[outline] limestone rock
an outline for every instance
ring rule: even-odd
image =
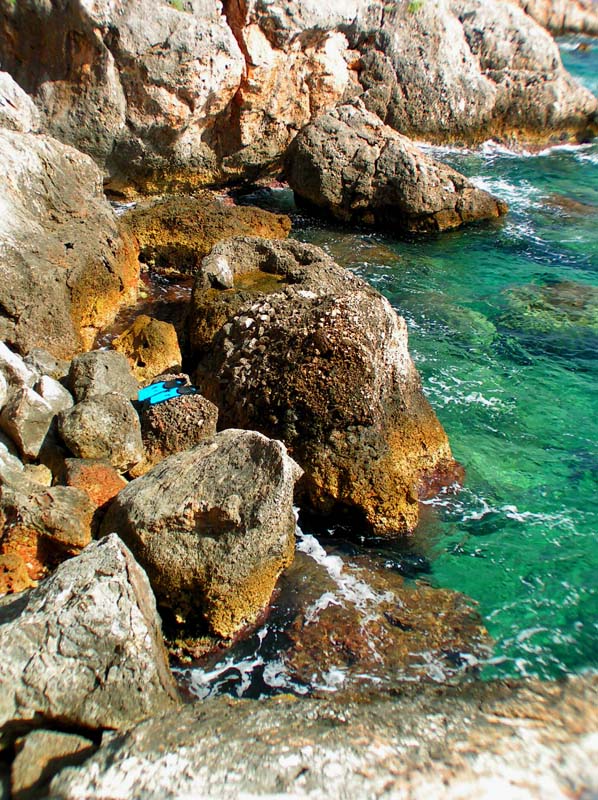
[[[140,382],[146,381],[167,370],[180,369],[182,362],[182,357],[175,328],[172,324],[155,319],[145,315],[139,315],[129,327],[112,342],[113,349],[126,355],[136,379]]]
[[[18,388],[27,387],[31,388],[39,376],[38,372],[25,363],[23,359],[16,353],[6,346],[4,342],[0,341],[0,371],[12,387]]]
[[[69,357],[92,343],[98,330],[113,318],[120,305],[133,299],[137,290],[138,262],[130,242],[122,238],[117,221],[103,194],[102,175],[89,157],[48,137],[0,130],[0,193],[3,201],[0,232],[0,337],[25,352],[36,346],[45,347],[58,357]]]
[[[23,359],[24,362],[31,370],[39,375],[46,375],[58,381],[60,381],[68,375],[70,362],[64,359],[57,358],[43,348],[36,347],[31,349]]]
[[[355,275],[339,267],[321,249],[291,240],[283,242],[242,238],[220,244],[213,252],[227,259],[235,278],[235,289],[223,291],[201,288],[202,275],[193,294],[190,316],[190,336],[198,366],[194,380],[204,395],[219,407],[221,425],[257,429],[269,436],[283,440],[305,473],[300,485],[303,501],[323,513],[351,513],[364,526],[384,536],[413,529],[418,519],[418,498],[426,494],[430,484],[455,481],[456,469],[446,435],[422,392],[419,376],[408,353],[406,325],[384,298]]]
[[[148,204],[141,204],[126,217],[125,222],[139,243],[140,258],[151,266],[152,270],[169,275],[193,275],[203,259],[217,242],[235,235],[257,235],[269,238],[286,238],[291,228],[290,220],[286,215],[273,213],[249,206],[238,206],[226,205],[208,192],[202,192],[192,197],[188,196],[167,197]]]
[[[47,375],[43,375],[35,385],[35,390],[50,407],[55,414],[73,407],[74,402],[73,398],[68,390],[57,380]]]
[[[0,665],[0,748],[10,742],[21,729],[53,721],[65,726],[94,729],[126,727],[148,716],[172,709],[177,705],[176,694],[168,667],[153,596],[146,577],[118,536],[110,536],[88,546],[81,555],[61,565],[52,576],[26,594],[0,600],[0,649],[3,655]]]
[[[94,507],[85,493],[79,489],[61,486],[47,487],[33,480],[25,474],[2,467],[0,471],[0,552],[7,554],[16,553],[24,559],[30,577],[35,580],[39,579],[58,563],[78,553],[91,541]]]
[[[560,682],[477,683],[468,687],[403,688],[394,698],[374,695],[369,702],[348,697],[307,700],[284,696],[257,701],[222,697],[189,706],[177,714],[140,724],[123,738],[104,745],[82,768],[65,770],[52,782],[52,797],[58,800],[111,800],[132,791],[148,800],[169,800],[194,796],[222,800],[240,797],[283,797],[338,800],[349,797],[466,800],[495,797],[523,800],[564,800],[569,796],[590,797],[598,791],[597,746],[595,732],[595,709],[598,698],[597,677],[590,674]],[[255,732],[248,747],[248,731]]]
[[[131,372],[128,361],[123,354],[113,351],[95,350],[75,356],[71,362],[67,380],[67,384],[78,403],[91,397],[112,393],[117,393],[131,400],[137,399],[138,384]]]
[[[595,0],[515,0],[520,7],[538,23],[556,35],[561,35],[567,33],[583,33],[595,36],[598,35],[598,6]]]
[[[0,72],[0,128],[4,128],[25,133],[30,132],[37,132],[39,128],[39,112],[31,99],[7,72]]]
[[[35,800],[42,795],[53,775],[62,768],[79,765],[94,753],[97,747],[91,740],[76,734],[47,730],[37,730],[30,733],[23,739],[17,742],[17,753],[11,768],[11,786],[12,796],[17,800]]]
[[[344,221],[411,231],[446,230],[475,220],[496,218],[506,212],[506,205],[475,186],[459,173],[425,155],[407,139],[383,124],[375,114],[366,111],[362,103],[339,106],[305,127],[292,142],[286,157],[286,172],[289,184],[298,197]]]
[[[125,472],[143,458],[143,447],[139,417],[130,402],[120,394],[110,393],[90,397],[78,403],[71,409],[60,414],[58,418],[58,426],[61,437],[68,448],[76,457],[90,459],[105,459],[120,472]]]
[[[36,392],[32,389],[25,387],[15,391],[5,405],[0,416],[0,425],[5,433],[16,443],[21,454],[27,458],[36,459],[39,455],[55,415],[54,409]]]
[[[160,605],[184,617],[202,613],[213,632],[222,637],[230,637],[259,614],[269,601],[279,574],[293,559],[295,520],[292,507],[294,483],[302,473],[280,442],[272,441],[256,432],[233,430],[224,431],[199,443],[191,450],[167,458],[145,475],[132,482],[116,497],[102,524],[102,532],[116,531],[129,545],[146,570]]]
[[[144,454],[144,459],[130,471],[131,477],[138,477],[170,455],[190,449],[202,440],[216,434],[218,411],[216,406],[199,394],[181,396],[162,403],[141,407],[140,416]],[[188,380],[187,376],[177,375],[166,375],[166,379],[173,377],[183,377]]]
[[[28,464],[23,467],[23,472],[26,477],[41,485],[49,487],[52,485],[53,475],[50,469],[43,464]]]
[[[6,403],[8,396],[8,384],[4,374],[0,371],[0,412]]]

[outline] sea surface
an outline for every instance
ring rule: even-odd
[[[489,141],[476,150],[427,149],[509,204],[509,212],[504,220],[442,235],[402,239],[317,224],[305,218],[293,235],[318,244],[381,291],[408,322],[411,353],[420,372],[425,391],[448,434],[455,456],[466,467],[466,483],[459,492],[446,491],[427,503],[408,549],[386,545],[366,548],[384,563],[416,565],[408,579],[424,576],[427,583],[460,591],[474,599],[494,643],[492,656],[478,666],[484,679],[534,675],[547,679],[598,667],[598,143],[551,147],[539,152],[514,152]],[[223,690],[241,694],[250,689],[257,664],[261,673],[275,655],[270,622],[242,652],[194,673],[194,687],[200,696]],[[565,66],[583,83],[598,94],[598,41],[571,37],[559,40]],[[331,533],[318,552],[321,563],[356,549]],[[283,675],[268,667],[275,678],[269,688],[290,689]],[[290,193],[283,190],[271,202],[292,209]],[[317,550],[317,543],[306,532],[302,550]]]

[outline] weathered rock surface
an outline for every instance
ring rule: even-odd
[[[142,314],[137,317],[131,325],[112,342],[113,349],[125,355],[136,378],[139,382],[143,382],[169,370],[180,369],[182,362],[182,357],[175,328],[172,324],[158,320]]]
[[[117,535],[90,544],[81,555],[63,564],[37,588],[23,594],[0,601],[0,648],[3,655],[0,665],[0,748],[12,741],[18,732],[45,721],[78,728],[125,728],[148,716],[172,709],[177,705],[176,694],[168,668],[153,596],[146,577]]]
[[[12,797],[16,800],[35,800],[44,794],[50,779],[62,768],[79,765],[94,753],[97,747],[91,740],[79,735],[49,730],[37,730],[30,733],[23,739],[17,742],[17,754],[11,766],[11,787]]]
[[[191,450],[167,458],[145,475],[132,482],[115,498],[102,524],[102,532],[116,531],[128,544],[146,570],[160,605],[184,617],[202,614],[213,632],[222,637],[230,637],[247,623],[253,621],[268,603],[279,574],[293,560],[295,519],[292,508],[294,484],[302,472],[288,455],[283,445],[252,431],[226,430],[201,442]]]
[[[70,361],[63,359],[58,359],[46,350],[42,348],[32,348],[23,359],[24,363],[35,373],[42,375],[46,375],[60,381],[68,375],[70,365]]]
[[[26,564],[22,557],[16,553],[9,553],[0,556],[0,596],[7,594],[19,593],[35,585],[35,581],[32,581],[29,575]]]
[[[507,211],[506,205],[475,186],[461,174],[427,156],[407,139],[382,123],[378,116],[366,110],[360,101],[335,108],[308,125],[295,137],[287,152],[285,171],[290,185],[297,197],[341,220],[410,231],[446,230],[475,220],[496,218]]]
[[[17,446],[22,456],[34,459],[38,457],[45,441],[56,412],[48,402],[32,389],[25,387],[13,392],[4,406],[0,418],[0,425],[2,429],[13,441]]]
[[[0,341],[0,371],[4,376],[11,387],[15,388],[32,387],[39,376],[37,370],[30,365],[26,364],[24,360],[21,356],[14,352],[2,341]]]
[[[130,474],[134,477],[142,475],[169,455],[189,450],[202,440],[216,434],[218,411],[216,406],[199,394],[192,394],[173,398],[166,402],[143,406],[139,411],[144,449],[144,459],[132,469]],[[180,374],[163,376],[167,379],[175,377],[184,378],[189,383],[188,377]]]
[[[287,238],[292,223],[286,215],[273,213],[249,206],[237,206],[227,205],[206,191],[193,196],[167,197],[145,205],[140,205],[125,217],[125,222],[138,242],[142,261],[150,265],[152,270],[169,275],[194,275],[203,259],[219,241],[238,235],[257,235],[269,238]]]
[[[218,245],[212,253],[226,259],[235,278],[234,290],[202,289],[204,276],[200,273],[192,299],[190,338],[199,365],[194,379],[204,395],[219,407],[221,425],[261,430],[266,435],[283,440],[305,473],[301,483],[304,499],[317,510],[326,513],[348,511],[378,534],[391,535],[413,529],[418,517],[418,499],[430,481],[455,480],[455,467],[446,435],[423,394],[419,377],[408,352],[406,325],[383,297],[360,279],[338,266],[319,248],[290,240],[283,242],[240,237]]]
[[[113,800],[132,796],[163,800],[193,796],[226,800],[242,796],[310,798],[387,797],[393,800],[428,800],[433,797],[459,800],[501,797],[522,800],[567,800],[570,796],[590,797],[598,791],[597,747],[595,713],[598,691],[597,677],[589,675],[560,683],[522,683],[478,684],[458,688],[408,689],[393,698],[375,697],[369,702],[351,699],[299,700],[285,696],[255,702],[224,697],[187,707],[178,714],[142,723],[125,737],[104,745],[82,768],[63,771],[52,783],[52,797],[58,800]]]
[[[37,580],[45,576],[49,570],[65,559],[77,554],[92,540],[92,519],[95,508],[84,492],[79,489],[61,486],[47,487],[31,479],[24,473],[1,467],[0,472],[0,552],[4,554],[16,553],[25,561],[30,579]]]
[[[74,401],[72,396],[68,390],[58,381],[47,375],[43,375],[35,385],[35,390],[50,407],[55,414],[68,409],[74,405]]]
[[[138,384],[130,369],[128,362],[124,354],[112,351],[95,350],[75,356],[71,362],[67,383],[77,402],[81,402],[91,397],[112,393],[117,393],[131,400],[137,399]]]
[[[77,459],[67,458],[65,462],[65,466],[63,478],[64,484],[83,490],[96,508],[102,509],[127,485],[127,481],[121,476],[113,466],[106,461],[87,459]]]
[[[0,72],[0,128],[4,128],[25,133],[30,132],[37,132],[39,128],[39,112],[31,99],[7,72]]]
[[[595,0],[515,0],[520,7],[538,23],[556,35],[568,33],[586,33],[592,35],[598,35],[598,5]]]
[[[19,133],[0,129],[0,192],[2,199],[0,219],[0,337],[25,352],[36,346],[44,346],[56,356],[69,357],[86,346],[91,346],[97,330],[113,318],[120,304],[132,299],[137,289],[138,261],[130,246],[121,236],[116,219],[103,195],[101,174],[89,157],[48,137]]]
[[[79,458],[92,459],[104,459],[121,472],[125,472],[143,458],[143,447],[139,417],[129,400],[117,393],[109,393],[90,397],[76,404],[73,408],[61,413],[58,418],[58,430],[64,442],[73,455]]]

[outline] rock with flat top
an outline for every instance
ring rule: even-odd
[[[78,403],[91,397],[112,393],[117,393],[131,400],[137,399],[138,384],[131,372],[127,358],[121,352],[99,350],[95,350],[73,357],[66,382]]]

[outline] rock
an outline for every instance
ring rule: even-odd
[[[31,99],[7,72],[0,72],[0,128],[5,128],[11,130],[25,133],[30,132],[39,132],[39,112]]]
[[[141,426],[144,449],[144,459],[130,471],[131,477],[138,477],[170,455],[191,449],[202,440],[215,434],[217,428],[218,410],[216,406],[199,394],[181,396],[162,403],[142,407],[140,411]],[[183,377],[188,380],[187,376],[179,375],[166,375],[166,379],[173,377]]]
[[[22,730],[53,722],[80,729],[124,728],[150,715],[173,709],[178,703],[171,675],[168,668],[153,596],[146,577],[118,536],[110,536],[88,546],[81,555],[61,565],[54,574],[28,593],[0,601],[0,646],[3,656],[0,666],[0,747],[5,746]]]
[[[19,593],[31,587],[36,585],[36,582],[30,579],[26,564],[22,557],[15,553],[0,555],[0,597],[6,594]]]
[[[30,732],[23,740],[17,741],[17,753],[11,768],[11,785],[12,795],[15,800],[35,800],[44,794],[50,780],[60,769],[81,764],[96,751],[97,747],[90,739],[74,734],[48,730],[39,730]]]
[[[405,687],[395,697],[373,696],[369,702],[349,697],[303,700],[286,695],[254,701],[223,697],[189,706],[176,714],[142,723],[124,737],[106,744],[80,768],[65,770],[52,781],[51,796],[57,800],[108,800],[132,791],[148,800],[167,800],[195,796],[225,800],[240,797],[283,797],[339,800],[348,797],[383,797],[419,800],[439,797],[456,800],[502,797],[523,800],[564,800],[568,795],[591,797],[598,789],[595,707],[598,696],[597,677],[590,674],[560,682],[480,683],[464,687]],[[250,747],[247,742],[247,731],[254,731]]]
[[[55,414],[68,409],[74,405],[73,398],[68,390],[57,380],[47,375],[43,375],[35,385],[35,390],[46,402]]]
[[[94,507],[85,493],[78,489],[62,486],[46,487],[21,472],[14,472],[4,466],[0,471],[0,552],[4,554],[15,553],[24,559],[31,579],[37,580],[62,561],[78,553],[91,541]]]
[[[58,359],[46,350],[42,348],[32,348],[23,359],[25,364],[35,373],[52,377],[57,381],[60,381],[68,375],[70,362],[64,359]]]
[[[556,35],[561,35],[567,33],[583,33],[595,36],[598,35],[598,7],[595,0],[515,0],[520,7],[538,23]]]
[[[89,157],[48,137],[0,130],[0,188],[3,200],[0,242],[0,337],[24,353],[39,346],[49,349],[54,356],[66,358],[91,345],[98,330],[112,320],[120,305],[133,299],[136,294],[139,264],[131,242],[122,238],[117,220],[103,194],[102,175]]]
[[[0,469],[5,466],[12,470],[21,471],[24,469],[23,464],[18,456],[18,451],[14,443],[10,438],[0,431]]]
[[[53,408],[36,392],[28,387],[24,387],[15,391],[5,405],[0,416],[0,425],[2,429],[17,445],[22,456],[34,459],[39,455],[55,415]]]
[[[0,412],[6,403],[8,398],[8,383],[3,373],[0,371]]]
[[[53,477],[51,470],[46,466],[42,464],[28,464],[23,467],[23,472],[26,477],[41,485],[49,487],[52,485]]]
[[[125,472],[141,460],[143,456],[143,446],[139,418],[130,402],[120,394],[112,393],[93,396],[76,404],[73,408],[60,414],[58,418],[58,430],[64,442],[73,455],[79,458],[90,459],[104,459],[121,472]]]
[[[217,242],[238,235],[257,235],[269,238],[286,238],[292,224],[286,215],[273,213],[249,206],[238,206],[226,205],[208,192],[203,192],[191,197],[167,197],[151,203],[140,205],[124,219],[139,244],[141,259],[151,266],[152,270],[169,275],[187,276],[195,274],[202,260]]]
[[[140,382],[146,381],[163,372],[180,369],[182,362],[182,357],[175,328],[172,324],[151,318],[146,315],[139,315],[129,327],[112,342],[112,347],[126,356],[136,379]]]
[[[0,370],[10,385],[17,388],[27,387],[32,388],[39,376],[37,372],[29,367],[19,355],[8,348],[5,343],[0,341]]]
[[[127,481],[118,473],[112,465],[105,461],[86,459],[75,459],[69,458],[65,460],[64,484],[83,490],[97,509],[105,508],[110,501],[127,485]]]
[[[475,220],[496,218],[507,212],[507,205],[472,184],[461,174],[425,155],[407,139],[383,124],[375,114],[367,111],[361,102],[341,106],[310,123],[294,139],[287,152],[285,169],[289,184],[299,198],[343,221],[410,231],[434,231],[454,228]]]
[[[293,487],[301,472],[281,444],[252,431],[226,430],[201,442],[189,451],[168,457],[144,476],[134,481],[115,498],[102,524],[102,532],[116,531],[129,545],[147,572],[159,604],[183,618],[202,614],[213,632],[222,637],[230,637],[256,618],[269,601],[280,572],[293,561],[294,551]]]
[[[67,383],[77,402],[109,393],[117,393],[131,400],[137,400],[138,383],[132,374],[126,357],[121,353],[113,351],[96,350],[78,355],[72,360],[68,374]]]
[[[422,392],[419,377],[408,352],[406,324],[383,297],[356,276],[338,266],[321,249],[291,240],[282,242],[240,237],[218,245],[212,253],[227,259],[235,278],[235,290],[201,289],[203,275],[198,276],[190,314],[190,336],[198,366],[194,379],[203,394],[220,408],[220,427],[234,426],[258,430],[271,437],[283,440],[305,473],[300,485],[302,501],[324,514],[349,512],[361,525],[383,536],[411,530],[418,520],[418,498],[428,493],[430,483],[454,482],[457,473],[446,435]]]

